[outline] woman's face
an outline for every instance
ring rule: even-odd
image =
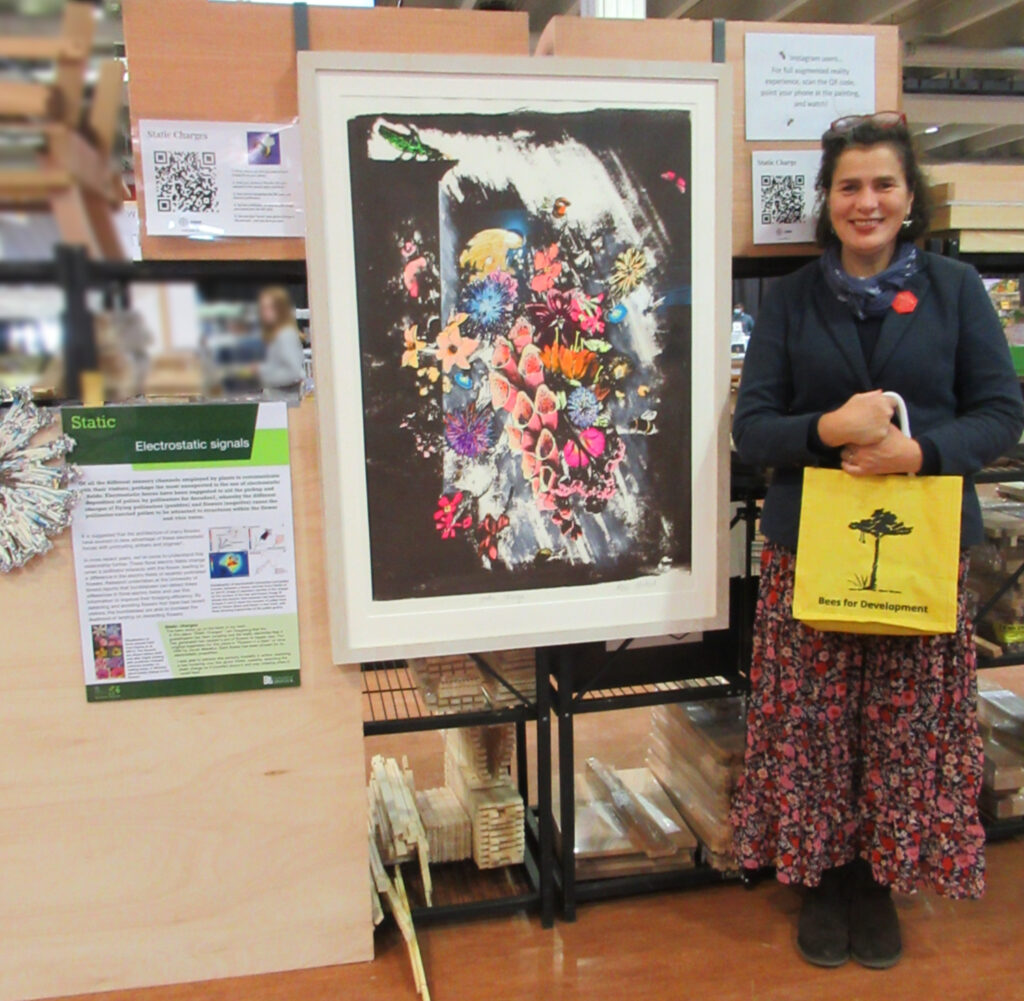
[[[275,325],[276,321],[276,311],[274,302],[270,296],[261,296],[258,301],[258,310],[260,322],[265,327],[270,327]]]
[[[862,257],[874,257],[894,248],[903,222],[910,210],[913,201],[899,156],[890,144],[882,143],[866,147],[853,147],[843,152],[838,159],[828,197],[828,209],[833,229],[845,250]]]

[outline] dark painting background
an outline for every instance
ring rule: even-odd
[[[686,566],[690,560],[691,392],[690,202],[702,194],[691,189],[684,195],[661,175],[670,170],[690,180],[690,126],[688,114],[680,111],[599,110],[548,115],[532,112],[489,115],[404,115],[399,112],[361,116],[348,121],[359,329],[337,334],[359,338],[360,348],[373,594],[375,600],[555,587],[631,579],[656,572],[659,565]],[[664,381],[658,406],[658,435],[627,439],[626,467],[635,446],[648,450],[646,480],[649,515],[628,555],[611,566],[581,565],[546,560],[542,554],[527,570],[483,567],[471,537],[445,541],[434,528],[433,515],[444,486],[442,454],[424,460],[416,451],[413,435],[400,427],[404,418],[424,404],[408,371],[400,368],[403,317],[410,315],[409,301],[396,277],[401,273],[400,236],[415,229],[422,235],[421,249],[439,260],[438,185],[452,162],[370,160],[366,150],[374,124],[382,118],[391,123],[483,135],[529,131],[539,141],[557,142],[567,135],[588,146],[600,159],[617,158],[667,232],[672,251],[659,269],[657,288],[663,302],[657,312],[663,345],[659,366]],[[491,194],[476,229],[501,224],[500,213],[518,211],[514,198],[505,205]],[[535,217],[526,244],[531,249],[543,245],[545,219]],[[573,177],[565,177],[551,196],[572,198]],[[474,206],[468,203],[455,213],[472,218]],[[666,539],[663,520],[671,526]]]

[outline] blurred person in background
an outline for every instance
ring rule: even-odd
[[[294,304],[287,290],[282,287],[276,286],[263,289],[258,297],[258,315],[266,353],[260,368],[260,377],[265,393],[276,398],[284,398],[300,394],[304,378],[304,351],[296,320]]]

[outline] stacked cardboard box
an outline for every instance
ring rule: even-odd
[[[735,868],[732,851],[732,831],[729,817],[731,796],[742,768],[745,734],[745,703],[738,697],[656,707],[652,712],[647,763],[676,808],[702,843],[708,860],[719,869]]]

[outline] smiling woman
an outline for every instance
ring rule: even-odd
[[[821,258],[772,287],[750,338],[732,431],[741,459],[774,469],[762,516],[765,547],[753,643],[745,770],[732,805],[736,854],[746,867],[774,866],[780,881],[807,886],[796,941],[802,956],[817,965],[838,967],[850,957],[869,967],[891,967],[901,955],[900,929],[889,888],[909,892],[927,885],[950,897],[977,897],[984,891],[983,831],[977,815],[982,762],[973,695],[976,683],[973,635],[962,588],[956,632],[937,636],[895,637],[820,632],[793,617],[792,603],[805,466],[838,466],[852,476],[918,473],[964,477],[960,548],[981,542],[983,524],[970,475],[1014,444],[1024,426],[1021,397],[1004,335],[977,273],[966,265],[920,251],[913,242],[928,229],[927,188],[902,114],[890,112],[841,120],[825,133],[819,178]],[[908,438],[891,423],[894,404],[882,391],[894,391],[905,399],[916,438]]]

